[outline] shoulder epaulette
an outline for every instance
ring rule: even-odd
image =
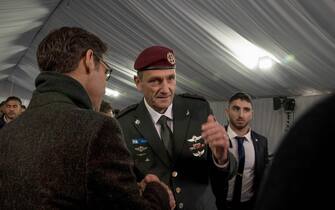
[[[127,113],[137,108],[138,104],[135,104],[131,105],[121,110],[119,113],[116,117],[117,119],[121,117]]]
[[[184,94],[179,94],[179,96],[186,98],[196,99],[204,101],[207,101],[204,97],[199,95],[186,93],[182,93]]]

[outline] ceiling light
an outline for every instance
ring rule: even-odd
[[[105,91],[105,95],[109,96],[110,97],[118,97],[120,94],[118,91],[110,89],[111,88],[106,88]]]
[[[258,65],[259,68],[263,70],[267,70],[271,68],[272,67],[274,63],[273,59],[269,58],[271,57],[266,56],[264,57],[259,58]]]
[[[248,40],[226,25],[222,24],[220,27],[210,28],[209,32],[216,38],[225,46],[223,49],[224,50],[228,49],[228,53],[229,53],[236,59],[245,66],[250,69],[254,69],[258,66],[260,58],[267,57],[271,58],[273,62],[281,63],[275,56],[263,49],[257,46]]]
[[[269,68],[274,64],[274,60],[275,62],[279,62],[279,60],[273,56],[273,55],[259,47],[244,39],[240,38],[238,42],[231,43],[229,47],[232,51],[235,58],[248,68],[251,69],[255,69],[258,65],[261,69],[260,65],[265,68]]]

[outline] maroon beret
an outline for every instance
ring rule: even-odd
[[[134,69],[135,69],[139,71],[151,70],[160,69],[175,69],[176,65],[176,61],[173,50],[162,46],[153,46],[143,50],[138,56],[135,61],[134,65]]]

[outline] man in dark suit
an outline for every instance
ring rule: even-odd
[[[315,105],[302,116],[299,119],[288,132],[282,141],[275,154],[268,171],[261,186],[257,200],[255,210],[281,210],[314,209],[331,209],[334,204],[334,195],[331,191],[335,185],[333,169],[334,161],[334,137],[335,123],[334,119],[335,115],[335,95],[332,95]]]
[[[141,52],[135,62],[134,66],[138,74],[134,78],[138,90],[144,94],[144,99],[138,104],[132,105],[124,110],[118,115],[118,119],[125,133],[125,138],[127,145],[135,160],[135,171],[139,180],[149,173],[155,174],[162,180],[171,187],[174,193],[178,209],[196,210],[201,209],[211,210],[216,209],[214,196],[209,184],[209,176],[213,184],[222,185],[235,168],[236,162],[233,157],[228,154],[228,138],[224,127],[217,123],[212,115],[208,102],[202,97],[187,94],[175,96],[176,82],[175,58],[173,50],[160,46],[152,46]]]
[[[21,99],[15,96],[9,96],[4,103],[4,115],[0,114],[0,129],[8,123],[16,119],[22,112],[22,107],[21,109],[22,103]]]
[[[169,209],[174,206],[172,193],[155,175],[147,175],[141,183],[139,188],[132,170],[133,163],[125,146],[121,130],[116,120],[98,113],[100,105],[111,70],[103,57],[107,49],[106,45],[96,36],[80,28],[63,27],[52,32],[38,45],[37,58],[41,72],[36,79],[35,83],[36,87],[27,111],[17,119],[0,130],[0,203],[1,209],[146,209]]]
[[[251,129],[250,124],[253,114],[253,107],[251,97],[247,94],[242,92],[238,92],[231,97],[229,101],[228,107],[225,111],[229,124],[227,127],[227,132],[230,139],[230,150],[234,155],[238,161],[238,168],[236,176],[229,180],[228,187],[228,193],[226,199],[222,202],[223,209],[242,210],[252,210],[254,202],[259,186],[261,180],[267,164],[268,164],[268,152],[267,139],[263,136],[257,133]]]

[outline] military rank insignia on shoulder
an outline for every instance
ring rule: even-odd
[[[131,105],[127,107],[120,111],[120,112],[117,116],[117,118],[119,118],[123,116],[131,111],[136,109],[138,105],[139,104],[134,104],[132,105]]]
[[[204,101],[207,101],[204,97],[199,95],[186,93],[182,93],[184,94],[180,94],[178,95],[185,98],[196,99]]]

